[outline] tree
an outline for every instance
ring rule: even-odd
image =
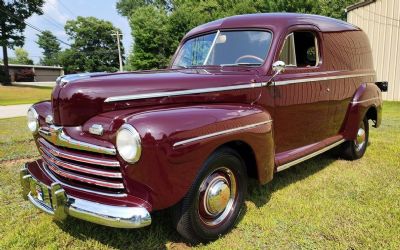
[[[70,20],[66,22],[65,29],[66,33],[73,42],[70,49],[65,50],[60,56],[60,60],[66,72],[74,72],[117,71],[119,67],[118,51],[116,37],[112,35],[117,29],[121,35],[120,30],[113,26],[111,22],[98,19],[94,17],[79,17],[75,20]],[[120,42],[121,52],[123,55],[124,51],[122,42]]]
[[[43,65],[50,65],[48,66],[56,65],[60,64],[58,58],[58,56],[61,50],[59,41],[57,39],[53,34],[51,31],[45,31],[38,35],[38,39],[36,43],[37,43],[40,48],[44,50],[43,54],[44,56],[45,57],[41,58],[40,63]]]
[[[134,38],[133,52],[129,58],[128,62],[131,69],[146,69],[161,68],[168,64],[169,56],[173,53],[171,45],[172,41],[168,32],[168,28],[165,24],[168,19],[166,12],[164,10],[158,9],[152,6],[145,6],[137,9],[133,14],[136,18],[131,19],[132,35]]]
[[[32,65],[33,63],[33,62],[30,58],[29,60],[29,55],[27,51],[25,49],[18,47],[16,47],[14,53],[15,51],[15,58],[9,58],[9,63],[14,64],[19,64]]]
[[[0,0],[0,31],[1,29],[0,38],[0,44],[3,50],[3,56],[4,68],[5,80],[4,84],[9,84],[10,82],[8,64],[8,59],[7,48],[13,49],[16,46],[23,46],[24,42],[24,37],[23,32],[26,27],[25,20],[34,14],[42,14],[41,6],[42,7],[45,0]]]

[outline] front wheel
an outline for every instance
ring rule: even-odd
[[[361,122],[358,129],[356,139],[352,141],[348,141],[343,144],[342,155],[345,159],[352,160],[360,159],[365,153],[366,149],[368,145],[369,135],[369,128],[368,119],[364,118]]]
[[[247,188],[247,176],[244,163],[240,156],[233,150],[229,148],[224,148],[217,151],[207,160],[189,191],[182,201],[177,204],[173,209],[173,218],[178,232],[187,240],[192,243],[206,242],[215,239],[229,231],[234,225],[243,206],[245,196]]]

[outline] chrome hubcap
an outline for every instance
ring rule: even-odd
[[[354,141],[356,148],[357,151],[360,151],[364,146],[366,140],[366,136],[364,123],[363,122],[361,126],[358,130],[356,139]]]
[[[209,185],[206,192],[205,207],[206,212],[211,215],[215,215],[218,214],[224,210],[228,203],[230,196],[230,189],[229,184],[228,184],[226,179],[222,177],[214,179],[213,183]]]
[[[199,193],[199,197],[198,210],[202,222],[208,226],[215,226],[219,224],[226,219],[233,209],[235,202],[237,194],[236,189],[236,180],[234,175],[229,169],[225,167],[221,167],[209,175],[202,183],[200,187]]]

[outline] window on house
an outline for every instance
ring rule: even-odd
[[[279,56],[279,60],[284,61],[288,67],[312,67],[317,65],[319,60],[318,47],[317,39],[313,32],[293,32],[288,35],[285,40],[284,45]]]

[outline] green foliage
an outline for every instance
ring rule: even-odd
[[[132,18],[130,24],[133,29],[132,35],[133,35],[135,42],[133,49],[133,54],[129,58],[129,67],[136,69],[144,69],[161,68],[168,64],[169,57],[173,52],[171,45],[172,42],[169,33],[168,28],[165,24],[168,20],[167,13],[163,10],[158,9],[152,6],[145,6],[137,9],[132,15],[135,18]]]
[[[25,19],[29,18],[33,14],[42,14],[41,6],[42,7],[45,0],[10,0],[12,1],[0,0],[0,9],[1,13],[0,18],[0,25],[1,29],[0,44],[2,46],[6,46],[12,50],[15,46],[23,46],[24,42],[24,37],[23,33],[25,28],[26,28]]]
[[[44,4],[44,0],[0,0],[0,46],[3,47],[4,71],[5,69],[6,83],[9,83],[8,58],[6,47],[12,49],[16,46],[20,46],[20,47],[24,45],[24,37],[23,33],[26,27],[25,20],[34,14],[42,14],[41,8]]]
[[[44,58],[41,59],[40,62],[43,65],[48,65],[50,66],[59,64],[58,56],[61,50],[59,41],[57,39],[53,34],[51,31],[44,31],[44,32],[38,35],[37,34],[38,38],[37,43],[40,48],[43,49],[44,53],[43,51]]]
[[[32,65],[33,63],[33,62],[30,58],[29,60],[29,56],[28,52],[24,49],[19,47],[16,47],[14,53],[15,51],[15,58],[9,58],[9,63],[14,64],[19,64]]]
[[[61,63],[64,67],[66,72],[83,72],[106,71],[112,72],[117,71],[119,66],[118,51],[116,37],[112,35],[117,29],[121,35],[120,30],[113,26],[111,22],[98,19],[94,17],[79,17],[75,20],[68,20],[65,26],[65,30],[67,34],[73,42],[71,48],[64,51],[60,54],[60,59]],[[123,55],[124,51],[122,42],[120,42],[121,52]]]
[[[298,0],[296,1],[288,0],[178,0],[119,0],[116,5],[120,14],[129,18],[135,43],[132,53],[129,57],[128,63],[131,69],[143,69],[162,68],[167,66],[169,61],[180,41],[187,32],[198,25],[221,18],[234,15],[264,12],[292,12],[318,14],[332,17],[340,19],[345,19],[345,15],[344,8],[359,0]]]

